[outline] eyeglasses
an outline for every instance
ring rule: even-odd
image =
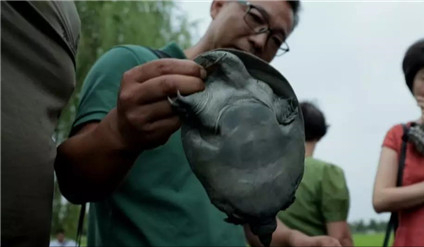
[[[267,37],[266,45],[272,49],[277,51],[276,56],[280,56],[290,51],[290,49],[286,41],[286,34],[281,32],[276,32],[269,27],[269,20],[265,17],[269,15],[264,11],[264,10],[253,5],[249,2],[242,0],[238,0],[239,3],[247,6],[247,9],[244,15],[244,20],[248,27],[256,34],[266,33],[269,32],[269,34]]]

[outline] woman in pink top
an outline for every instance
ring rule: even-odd
[[[389,130],[384,140],[374,187],[373,202],[374,209],[379,213],[384,212],[398,212],[398,226],[395,236],[394,246],[424,246],[424,39],[413,44],[406,53],[403,63],[403,68],[407,84],[416,100],[421,111],[421,116],[418,120],[407,123],[409,130],[408,135],[408,140],[401,187],[396,187],[399,159],[402,144],[403,128],[400,124],[393,127]]]

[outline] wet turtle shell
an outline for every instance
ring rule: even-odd
[[[266,62],[250,54],[230,49],[219,49],[202,54],[194,60],[208,70],[208,76],[205,80],[205,90],[188,96],[179,96],[171,101],[177,111],[181,114],[183,121],[181,135],[186,156],[193,171],[204,187],[212,203],[219,209],[228,215],[227,221],[237,224],[249,224],[253,233],[259,236],[264,245],[269,245],[272,233],[276,228],[276,216],[279,211],[287,208],[294,200],[295,192],[302,178],[304,166],[304,130],[302,116],[296,95],[287,81],[282,75]]]

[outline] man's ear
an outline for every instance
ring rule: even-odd
[[[221,10],[223,6],[227,3],[227,1],[219,0],[213,0],[210,10],[210,14],[213,20],[215,19],[215,18]]]

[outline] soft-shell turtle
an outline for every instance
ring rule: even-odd
[[[181,133],[184,150],[193,171],[205,188],[212,203],[219,209],[228,215],[227,221],[237,224],[249,224],[252,230],[266,246],[270,244],[272,234],[276,227],[276,216],[279,211],[287,208],[294,200],[295,192],[302,178],[304,166],[304,130],[302,116],[296,96],[286,79],[266,62],[250,54],[234,50],[222,49],[201,54],[194,60],[208,70],[205,91],[186,96],[179,95],[171,101],[176,110],[181,113],[183,124]]]

